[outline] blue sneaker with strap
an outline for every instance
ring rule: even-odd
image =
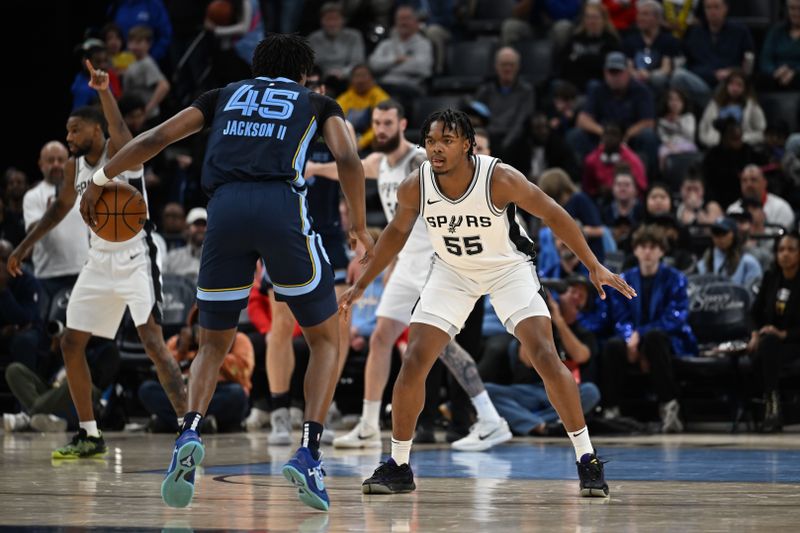
[[[162,499],[169,507],[187,507],[192,499],[194,491],[195,470],[201,463],[204,457],[204,448],[199,435],[196,431],[188,429],[180,435],[176,441],[171,463],[162,483],[161,490]]]
[[[319,510],[328,511],[330,502],[323,480],[325,473],[322,464],[321,455],[319,460],[314,459],[309,449],[305,447],[300,447],[292,458],[282,467],[283,476],[298,488],[298,498],[306,505]]]

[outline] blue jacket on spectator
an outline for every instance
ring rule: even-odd
[[[636,330],[642,336],[652,329],[659,329],[670,337],[674,354],[678,356],[696,355],[698,351],[696,339],[688,323],[689,305],[687,290],[687,278],[679,271],[662,263],[655,276],[650,297],[649,314],[652,318],[650,322],[644,324],[644,315],[642,309],[642,278],[638,266],[623,273],[622,277],[636,290],[639,296],[628,301],[621,293],[612,290],[612,314],[617,334],[627,341]]]
[[[113,15],[114,21],[122,31],[123,37],[126,41],[129,30],[135,26],[142,25],[150,27],[153,32],[153,41],[149,54],[158,62],[164,59],[168,50],[172,35],[172,26],[166,9],[162,0],[120,0],[113,5],[110,11]]]
[[[716,39],[712,38],[711,32],[707,24],[703,24],[690,27],[683,41],[683,50],[686,57],[688,69],[703,79],[712,88],[718,84],[714,73],[717,69],[736,67],[741,69],[745,53],[754,51],[753,39],[748,28],[742,24],[726,21],[717,35]]]

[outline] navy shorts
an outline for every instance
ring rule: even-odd
[[[324,250],[320,236],[312,230],[308,214],[305,192],[284,181],[240,182],[226,184],[216,190],[208,205],[208,221],[198,280],[197,300],[200,311],[200,326],[209,329],[228,329],[236,326],[240,312],[246,306],[258,257],[262,259],[274,287],[276,299],[287,303],[301,326],[307,327],[320,324],[337,311],[332,268]]]
[[[333,269],[335,285],[343,285],[347,283],[347,271],[350,260],[347,253],[347,246],[343,233],[339,232],[338,234],[320,234],[323,245],[323,249]],[[261,289],[266,295],[266,290],[274,288],[268,273],[265,269],[262,274]]]

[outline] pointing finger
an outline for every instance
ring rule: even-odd
[[[93,76],[95,75],[95,70],[92,64],[89,59],[85,59],[85,65],[90,74]]]

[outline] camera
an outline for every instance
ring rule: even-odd
[[[65,329],[64,323],[59,320],[50,320],[46,325],[45,331],[49,338],[55,338],[60,336],[64,333]]]

